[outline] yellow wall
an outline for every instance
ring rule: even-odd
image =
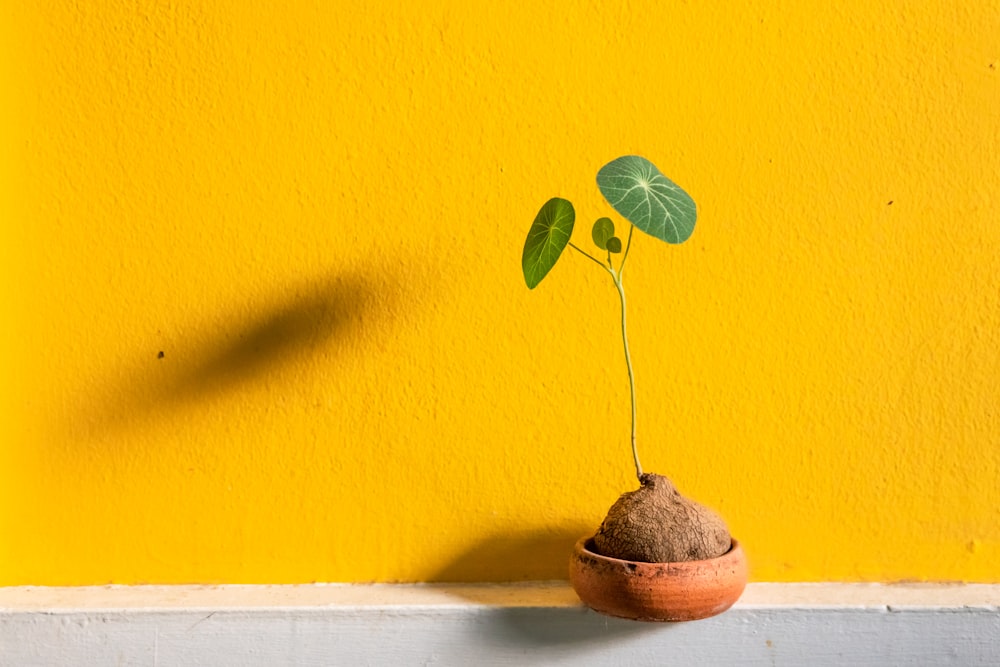
[[[393,2],[119,2],[5,3],[2,84],[3,436],[0,463],[0,584],[526,579],[563,577],[570,543],[597,524],[616,495],[634,486],[628,444],[628,391],[617,332],[616,293],[597,266],[568,255],[533,293],[519,274],[523,237],[541,203],[556,194],[575,201],[584,243],[593,218],[611,213],[593,183],[598,167],[623,153],[644,154],[695,197],[701,214],[692,240],[677,247],[638,237],[626,275],[639,396],[639,442],[646,468],[670,475],[689,494],[720,510],[747,547],[755,580],[1000,579],[1000,2],[901,2],[777,3],[561,2],[544,3]]]

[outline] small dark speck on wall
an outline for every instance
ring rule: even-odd
[[[159,351],[157,355],[157,359],[163,359],[165,355],[164,352],[163,350]]]
[[[887,205],[891,206],[893,204],[893,200],[889,200]]]

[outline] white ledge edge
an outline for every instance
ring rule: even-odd
[[[307,584],[285,585],[168,585],[57,587],[32,586],[0,587],[0,614],[33,612],[231,610],[290,610],[350,608],[389,608],[401,611],[433,608],[440,609],[480,607],[522,608],[567,608],[582,606],[567,582],[557,581],[504,584]],[[733,609],[815,609],[832,608],[855,609],[965,609],[1000,610],[1000,584],[922,583],[891,584],[871,583],[751,583]]]

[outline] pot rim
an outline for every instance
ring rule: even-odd
[[[587,557],[610,563],[616,563],[624,565],[630,564],[634,566],[661,566],[668,565],[674,567],[689,567],[726,560],[737,559],[742,555],[742,548],[737,539],[731,537],[731,544],[730,549],[715,558],[698,560],[657,562],[627,560],[603,555],[589,547],[593,541],[593,536],[584,536],[577,541],[574,548],[575,553],[584,553]]]

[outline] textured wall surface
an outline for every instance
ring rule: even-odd
[[[701,214],[692,240],[672,247],[645,236],[634,241],[625,280],[639,396],[639,444],[646,468],[672,476],[682,490],[721,511],[747,550],[756,581],[1000,579],[1000,3],[896,2],[784,3],[514,3],[267,3],[219,2],[8,3],[0,12],[2,280],[0,495],[0,584],[478,580],[564,578],[568,549],[634,481],[628,445],[629,405],[614,286],[594,264],[570,255],[531,293],[519,273],[523,238],[541,203],[557,194],[577,204],[582,245],[591,219],[612,213],[593,184],[597,168],[621,154],[644,154],[695,197]]]

